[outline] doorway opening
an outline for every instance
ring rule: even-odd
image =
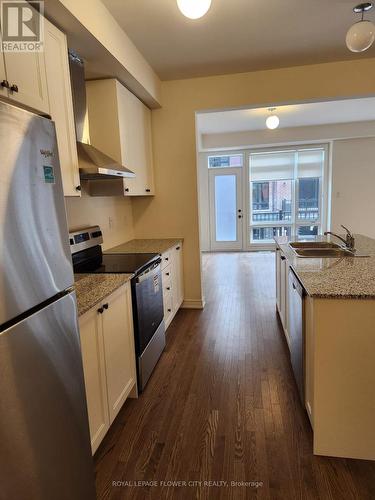
[[[274,250],[274,237],[282,235],[312,239],[328,230],[340,232],[342,223],[353,231],[373,237],[370,212],[367,206],[371,198],[367,193],[375,181],[375,175],[372,167],[375,144],[375,97],[304,103],[278,106],[275,112],[281,121],[279,127],[273,130],[266,129],[266,120],[269,115],[268,107],[260,108],[198,112],[196,116],[197,144],[197,166],[200,234],[200,247],[202,252],[236,252],[260,250]]]

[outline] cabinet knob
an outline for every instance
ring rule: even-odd
[[[180,246],[177,246],[176,249],[177,251],[180,250]]]
[[[145,189],[146,192],[150,192],[152,190],[148,188]]]
[[[167,261],[170,259],[167,257],[164,259]]]
[[[80,185],[76,186],[75,190],[76,188],[76,191],[79,191],[79,193],[82,189]]]
[[[109,304],[107,303],[105,304],[103,304],[103,309],[108,310],[109,308]]]
[[[17,93],[18,93],[19,90],[17,85],[16,84],[12,84],[10,88],[11,91]]]
[[[104,311],[103,307],[101,307],[96,311],[100,314],[103,314]]]
[[[166,276],[169,276],[171,274],[168,272],[167,271]]]
[[[238,215],[238,218],[241,219],[242,217],[242,215]]]
[[[10,86],[8,81],[6,80],[2,80],[1,85],[3,87],[9,89]]]
[[[125,192],[129,192],[129,188],[125,188]]]
[[[170,287],[165,288],[169,291],[170,289]]]
[[[171,312],[171,309],[169,308],[166,310],[169,312]]]

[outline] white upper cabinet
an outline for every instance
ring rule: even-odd
[[[137,176],[131,179],[127,178],[121,180],[121,191],[112,191],[113,194],[121,194],[133,196],[145,196],[154,194],[153,158],[152,153],[151,124],[151,111],[135,96],[115,79],[90,81],[86,83],[91,144],[134,172]],[[95,194],[111,194],[106,191],[100,192],[100,183],[95,186]]]
[[[6,97],[20,104],[33,109],[44,114],[49,114],[49,105],[46,74],[45,66],[44,51],[38,52],[34,51],[26,52],[20,52],[11,51],[0,53],[0,59],[3,59],[0,64],[1,80],[6,87]],[[34,16],[28,23],[38,23],[38,16]],[[0,92],[4,95],[4,89]],[[33,29],[33,26],[28,25]]]
[[[59,153],[59,157],[62,174],[64,196],[80,196],[80,188],[79,169],[77,152],[71,87],[68,57],[68,51],[66,35],[47,20],[45,20],[45,58],[50,114],[52,119],[55,123]]]
[[[18,53],[14,52],[3,52],[5,62],[6,74],[6,79],[9,83],[8,97],[14,101],[43,113],[49,114],[49,105],[46,76],[44,56],[43,52]]]
[[[151,111],[135,96],[128,90],[116,81],[118,96],[119,122],[120,129],[122,157],[125,165],[133,171],[137,176],[133,179],[125,179],[125,186],[129,195],[145,195],[154,194],[153,164],[151,134]]]

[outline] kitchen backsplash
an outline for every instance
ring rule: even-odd
[[[104,241],[103,248],[104,250],[130,240],[134,238],[132,206],[131,199],[123,197],[89,197],[83,189],[81,198],[66,197],[65,200],[69,230],[94,225],[98,225],[102,228]]]

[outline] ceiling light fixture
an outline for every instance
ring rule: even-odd
[[[280,121],[278,116],[274,114],[271,114],[266,120],[266,124],[267,128],[272,130],[277,128],[279,125]],[[274,107],[267,110],[271,112],[271,113],[277,109]]]
[[[349,50],[353,52],[361,52],[365,51],[370,48],[373,43],[375,39],[375,25],[370,21],[364,19],[364,13],[369,11],[373,8],[373,4],[369,2],[365,2],[367,3],[362,3],[354,7],[353,10],[356,13],[361,13],[361,20],[352,25],[349,29],[346,36],[346,44]]]
[[[178,9],[179,8],[183,15],[191,19],[197,19],[203,17],[207,13],[210,8],[211,4],[211,0],[177,0]]]

